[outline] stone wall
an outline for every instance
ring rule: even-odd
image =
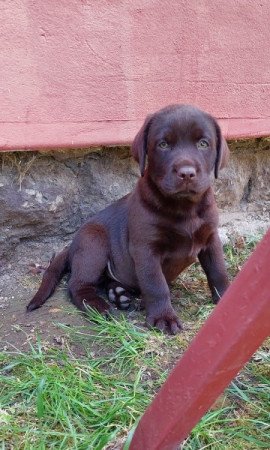
[[[0,248],[0,258],[2,267],[17,254],[20,248],[33,248],[33,243],[43,243],[51,240],[60,243],[69,240],[87,216],[99,210],[128,192],[132,189],[139,175],[137,164],[130,157],[128,148],[57,150],[51,152],[17,152],[1,154],[0,189],[0,221],[1,225]],[[254,230],[268,227],[270,206],[270,139],[256,139],[247,141],[235,141],[230,143],[231,155],[229,166],[220,173],[220,179],[215,182],[216,197],[221,211],[221,222],[227,231],[245,232],[245,228],[238,225],[255,224]]]
[[[259,139],[243,141],[234,141],[228,144],[231,150],[229,164],[227,168],[220,172],[220,179],[215,182],[216,199],[220,208],[225,208],[225,210],[262,211],[270,210],[270,138]]]

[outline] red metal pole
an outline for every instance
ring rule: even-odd
[[[196,424],[265,339],[270,333],[270,230],[269,230],[210,316],[168,378],[142,417],[135,431],[129,450],[172,450],[177,449],[180,443],[185,439]]]

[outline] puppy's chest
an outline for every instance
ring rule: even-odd
[[[163,257],[181,258],[196,258],[201,249],[205,247],[212,231],[210,224],[204,222],[198,219],[198,220],[192,223],[183,223],[172,226],[164,224],[158,227],[155,240],[153,244],[155,251]]]

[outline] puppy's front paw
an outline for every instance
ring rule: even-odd
[[[173,309],[171,308],[172,309],[162,311],[162,312],[158,311],[157,313],[153,312],[152,312],[147,315],[146,322],[147,326],[151,328],[156,328],[161,331],[164,332],[168,331],[167,332],[173,335],[174,335],[180,332],[183,328],[181,323],[179,319]]]

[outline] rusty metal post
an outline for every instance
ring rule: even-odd
[[[177,449],[179,445],[188,435],[192,429],[265,339],[270,335],[270,229],[244,266],[222,299],[190,345],[142,417],[136,429],[128,450],[172,450]]]

